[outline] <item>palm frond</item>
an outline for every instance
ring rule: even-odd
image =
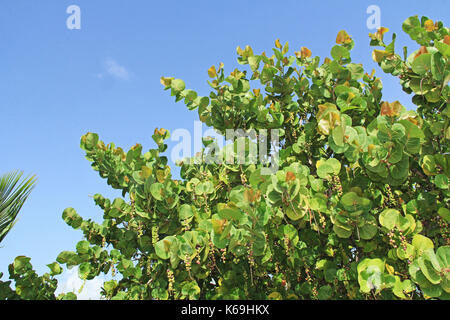
[[[6,235],[17,221],[17,216],[25,201],[34,187],[36,180],[35,176],[28,177],[21,181],[20,181],[24,172],[15,172],[7,173],[0,177],[0,242],[4,239]]]

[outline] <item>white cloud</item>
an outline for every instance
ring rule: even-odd
[[[125,80],[129,80],[129,74],[128,70],[124,67],[118,64],[115,60],[111,59],[106,59],[106,61],[104,62],[107,73],[114,77]]]
[[[78,300],[99,300],[101,297],[100,292],[103,285],[104,279],[101,277],[97,277],[91,280],[86,280],[86,282],[78,277],[78,267],[74,267],[71,269],[65,271],[61,276],[63,277],[59,281],[58,287],[55,293],[57,297],[61,293],[65,293],[72,292],[77,295]],[[82,286],[84,286],[80,293],[79,291]]]
[[[115,60],[111,58],[108,58],[104,60],[103,64],[104,72],[101,73],[97,73],[95,76],[100,79],[102,79],[106,76],[110,76],[117,79],[122,80],[126,80],[126,81],[130,79],[130,73],[125,67],[121,65]]]

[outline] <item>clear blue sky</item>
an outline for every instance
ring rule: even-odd
[[[119,196],[90,166],[79,146],[80,137],[88,131],[97,132],[105,142],[112,142],[126,150],[139,141],[146,149],[154,147],[151,136],[155,127],[168,129],[185,128],[192,131],[194,120],[198,119],[197,113],[188,111],[182,103],[177,103],[160,85],[159,80],[162,75],[184,79],[189,87],[204,95],[208,95],[207,68],[223,61],[228,72],[237,67],[235,48],[251,45],[256,53],[269,51],[277,37],[283,42],[289,41],[292,52],[305,45],[315,55],[328,56],[339,30],[345,29],[356,41],[352,56],[354,62],[363,64],[369,73],[374,67],[384,83],[384,100],[400,100],[405,106],[411,106],[410,97],[402,93],[397,80],[385,75],[371,59],[368,34],[366,8],[373,3],[381,8],[381,24],[390,28],[389,39],[393,31],[398,34],[397,51],[412,43],[401,30],[402,22],[411,15],[425,15],[434,20],[448,22],[449,0],[417,1],[255,1],[182,1],[42,0],[38,1],[2,0],[0,6],[0,127],[1,142],[0,173],[20,169],[38,176],[38,184],[20,213],[20,220],[2,243],[0,250],[0,271],[5,272],[16,255],[29,255],[35,268],[41,273],[47,271],[46,264],[53,262],[61,250],[73,250],[77,241],[81,240],[81,232],[72,229],[60,219],[65,207],[74,207],[83,217],[101,221],[102,213],[90,196],[99,193],[111,198]],[[66,26],[66,8],[73,3],[81,8],[81,30],[68,30]]]

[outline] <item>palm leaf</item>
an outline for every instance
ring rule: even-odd
[[[32,176],[20,181],[23,174],[23,172],[11,172],[0,177],[0,242],[4,239],[6,235],[17,221],[17,216],[25,201],[34,187],[36,180],[35,176]]]

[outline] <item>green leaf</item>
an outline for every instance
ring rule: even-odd
[[[326,285],[321,287],[320,287],[318,291],[318,299],[321,300],[328,300],[332,297],[333,291],[330,285]]]
[[[197,93],[195,91],[191,90],[184,90],[183,92],[187,103],[189,103],[193,101],[197,98]]]
[[[333,225],[333,231],[336,233],[338,237],[343,238],[349,238],[351,236],[352,232],[352,230],[348,230],[336,225]]]
[[[432,286],[422,287],[421,285],[421,289],[424,295],[432,298],[435,297],[440,297],[442,294],[442,290],[441,286],[435,285],[430,285]]]
[[[275,292],[270,293],[267,297],[268,300],[282,300],[283,298],[281,294],[280,293],[275,291]]]
[[[402,27],[403,31],[410,35],[413,38],[415,35],[417,29],[421,27],[421,24],[419,19],[416,14],[416,16],[414,16],[410,17],[403,22]]]
[[[427,279],[429,281],[433,284],[438,284],[442,281],[440,276],[433,267],[431,262],[428,260],[421,257],[418,257],[418,262],[420,269]]]
[[[313,198],[311,198],[309,203],[311,210],[317,211],[320,212],[327,212],[328,210],[327,203],[327,199],[324,195],[319,193],[320,194],[316,194]]]
[[[317,174],[320,178],[325,179],[329,179],[330,177],[330,173],[334,172],[333,171],[333,168],[329,165],[327,163],[323,163],[317,166]]]
[[[326,163],[328,165],[332,168],[332,172],[334,175],[338,175],[341,169],[341,165],[340,161],[334,158],[331,158],[327,160]]]
[[[437,187],[441,189],[448,189],[449,187],[449,181],[446,175],[442,174],[439,174],[435,176],[435,180],[434,182]]]
[[[325,280],[329,283],[333,283],[335,280],[337,275],[337,271],[334,264],[329,262],[325,265],[324,276]]]
[[[384,261],[378,258],[373,259],[365,258],[359,263],[357,267],[358,277],[358,282],[360,286],[360,290],[365,293],[369,293],[371,290],[376,289],[376,290],[380,289],[383,282],[383,274],[385,269],[385,265]]]
[[[332,132],[333,141],[334,141],[337,146],[343,146],[344,144],[344,130],[342,126],[337,126],[339,127],[334,128]]]
[[[191,300],[196,299],[198,299],[199,296],[201,291],[196,281],[189,281],[191,282],[187,282],[182,288],[182,294],[187,297]]]
[[[86,279],[90,276],[88,275],[94,270],[89,262],[84,262],[80,264],[78,270],[78,274],[81,279]]]
[[[406,245],[406,250],[404,250],[403,246],[398,247],[396,251],[397,256],[402,260],[408,260],[412,261],[414,257],[415,253],[415,249],[414,246],[413,246],[408,243]]]
[[[425,138],[425,136],[423,132],[418,126],[414,124],[410,121],[406,120],[401,120],[397,122],[405,127],[405,135],[409,138],[417,138],[421,139]]]
[[[440,207],[442,208],[439,208],[438,213],[447,223],[450,223],[450,210],[444,207]]]
[[[144,235],[138,239],[138,244],[141,251],[147,252],[151,250],[153,246],[152,243],[152,241],[150,237],[146,235]]]
[[[179,92],[183,91],[185,88],[185,84],[183,80],[179,79],[173,79],[171,83],[171,87],[175,90],[173,91]]]
[[[69,251],[64,251],[60,253],[57,258],[56,261],[62,264],[75,265],[77,264],[78,260],[78,256],[75,252]]]
[[[439,88],[433,88],[425,94],[425,98],[426,98],[428,102],[435,103],[440,101],[441,96],[441,92]]]
[[[422,168],[425,174],[429,176],[432,175],[434,175],[436,172],[436,163],[434,157],[431,155],[425,155],[422,162]]]
[[[447,43],[437,41],[437,42],[434,43],[435,46],[439,51],[442,55],[448,58],[450,57],[450,45],[446,44]]]
[[[431,71],[431,54],[429,53],[425,53],[423,54],[422,54],[416,58],[414,60],[411,66],[413,71],[418,74],[422,76],[424,76],[427,72]]]
[[[450,246],[446,245],[448,246],[443,246],[438,248],[436,252],[436,256],[438,260],[440,265],[442,268],[446,268],[448,269],[450,265]]]
[[[191,206],[187,204],[184,204],[180,206],[179,211],[179,219],[181,220],[185,220],[191,218],[194,214],[194,213]]]
[[[341,154],[345,152],[349,149],[349,145],[347,144],[343,144],[343,146],[339,146],[335,143],[332,135],[330,135],[328,139],[328,143],[331,149],[337,154]]]
[[[331,55],[333,58],[333,59],[338,61],[342,59],[342,58],[346,59],[350,58],[350,53],[348,49],[342,46],[336,45],[332,47],[331,51]]]
[[[361,64],[358,64],[350,63],[345,67],[348,69],[349,69],[352,75],[352,79],[355,80],[361,79],[364,75],[364,70]]]
[[[293,225],[289,224],[283,226],[283,231],[284,235],[285,235],[291,240],[292,240],[298,237],[298,232]]]
[[[80,227],[83,220],[76,212],[75,209],[71,208],[66,208],[63,212],[62,217],[65,222],[72,227],[72,228],[77,229]]]
[[[422,79],[413,78],[410,82],[410,87],[414,92],[415,93],[419,95],[424,95],[427,93],[433,88],[431,84],[426,81],[422,81]]]
[[[164,186],[162,183],[155,183],[151,185],[150,190],[151,193],[154,198],[159,201],[162,201],[163,198]]]
[[[400,214],[399,214],[396,222],[396,226],[400,231],[405,232],[410,226],[410,221],[409,219],[405,217]]]
[[[197,195],[206,194],[210,194],[214,192],[214,186],[212,182],[210,181],[200,182],[195,188],[195,191]]]
[[[336,175],[338,175],[340,171],[341,167],[341,166],[340,162],[336,159],[334,158],[330,158],[330,159],[317,161],[316,165],[317,169],[317,174],[320,178],[325,179],[329,179],[331,174]]]
[[[24,256],[17,256],[14,260],[13,265],[14,271],[17,273],[22,273],[24,272],[32,269],[31,263],[29,262],[31,259],[31,258]]]
[[[285,213],[288,217],[290,219],[294,221],[296,221],[302,218],[306,215],[306,211],[304,208],[289,206],[285,209]]]
[[[49,267],[52,276],[58,275],[62,273],[62,269],[60,265],[56,262],[53,262],[53,263],[46,265]]]
[[[69,293],[65,293],[62,297],[61,300],[77,300],[77,296],[72,292],[67,292]]]
[[[98,134],[89,132],[81,138],[81,141],[80,145],[82,149],[89,151],[93,149],[97,144],[99,139]]]
[[[368,216],[363,226],[359,228],[359,232],[361,239],[368,240],[372,239],[377,233],[378,229],[376,222],[376,218],[372,216]]]
[[[243,216],[244,215],[241,210],[237,207],[231,204],[222,208],[218,211],[219,216],[222,218],[229,220],[240,220]]]
[[[90,247],[90,243],[87,241],[83,240],[83,241],[78,242],[76,246],[76,250],[78,254],[87,254],[89,251]]]
[[[423,235],[417,234],[413,236],[412,243],[412,244],[415,248],[419,256],[422,255],[423,252],[428,249],[433,249],[434,247],[433,241]]]
[[[319,192],[323,191],[324,186],[323,184],[323,180],[321,179],[316,179],[311,175],[307,178],[309,178],[309,180],[311,187],[315,192]]]
[[[155,244],[155,251],[158,256],[159,257],[164,260],[169,259],[170,255],[170,248],[172,244],[177,242],[177,239],[173,236],[169,236],[159,241]]]
[[[438,81],[442,81],[444,79],[445,75],[445,69],[446,71],[445,65],[445,61],[441,53],[434,53],[432,54],[431,65],[431,71],[434,79]]]
[[[358,215],[363,213],[364,211],[368,211],[371,207],[371,202],[369,199],[362,197],[358,196],[358,194],[352,191],[353,192],[348,192],[344,194],[341,198],[340,203],[346,211],[354,212],[354,213],[358,212]]]
[[[423,252],[423,258],[431,263],[431,264],[436,271],[440,272],[442,268],[442,267],[433,249],[428,249]]]
[[[260,57],[256,56],[249,56],[248,59],[249,65],[251,69],[253,72],[257,70],[259,66],[260,61]]]
[[[116,280],[111,280],[103,283],[103,287],[107,294],[110,295],[112,294],[114,289],[118,286],[118,282],[117,284]]]
[[[225,233],[222,233],[222,235],[215,233],[215,231],[213,231],[212,236],[212,241],[215,247],[216,247],[219,249],[224,249],[228,246],[229,242],[229,239],[222,236]]]
[[[395,283],[392,289],[393,293],[398,297],[402,299],[406,299],[407,298],[404,293],[405,292],[412,292],[408,290],[410,290],[412,286],[412,284],[409,280],[401,281],[400,277],[396,276],[395,277]]]

